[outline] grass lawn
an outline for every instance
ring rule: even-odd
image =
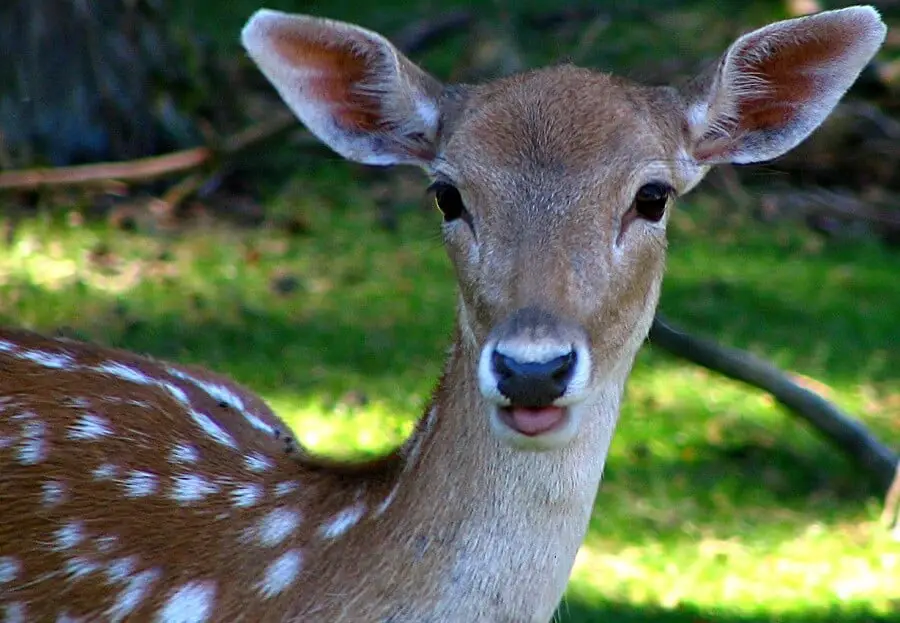
[[[270,220],[261,228],[243,229],[216,222],[181,231],[123,231],[71,217],[58,207],[18,223],[0,244],[0,323],[51,331],[62,329],[93,340],[224,371],[262,394],[312,449],[339,456],[373,455],[399,442],[410,430],[442,366],[454,318],[453,278],[439,241],[438,218],[413,191],[390,199],[399,216],[396,229],[383,228],[371,188],[372,173],[329,156],[292,154],[291,175],[266,180],[263,203]],[[826,621],[838,623],[888,621],[900,610],[900,546],[877,526],[878,496],[841,457],[762,394],[646,348],[638,358],[589,532],[559,618],[572,623],[598,620],[725,623]],[[672,321],[733,346],[746,348],[800,375],[895,445],[900,445],[900,287],[900,254],[867,242],[830,242],[790,224],[762,225],[714,195],[698,191],[679,205],[670,230],[670,263],[660,307]],[[409,2],[370,4],[335,0],[301,3],[272,0],[268,6],[362,20],[376,28],[396,29]],[[203,25],[227,47],[256,2],[208,3],[178,3],[175,18]],[[634,58],[657,25],[647,24],[596,55],[616,66]],[[782,2],[748,2],[727,21],[726,32],[741,20],[755,25],[778,15]],[[673,50],[696,43],[696,13],[674,15]],[[288,214],[303,219],[303,232],[291,231],[279,225]],[[439,4],[414,2],[419,17]],[[446,51],[433,59],[439,69],[449,56]]]

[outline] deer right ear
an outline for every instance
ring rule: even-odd
[[[411,62],[382,36],[351,24],[269,10],[260,10],[253,15],[242,31],[242,43],[250,56],[290,108],[311,132],[338,153],[351,160],[372,165],[410,164],[425,165],[434,157],[439,123],[439,100],[443,86]]]
[[[748,163],[769,160],[789,151],[803,140],[824,121],[883,43],[887,30],[876,10],[870,7],[852,7],[776,23],[742,36],[727,51],[712,74],[696,82],[687,97],[688,103],[687,123],[691,140],[690,152],[697,164]]]

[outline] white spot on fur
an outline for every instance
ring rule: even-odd
[[[138,607],[148,594],[152,586],[158,579],[161,574],[158,569],[149,569],[131,577],[127,584],[117,596],[114,603],[107,612],[110,620],[117,623],[124,620]]]
[[[86,413],[79,418],[69,429],[68,438],[74,440],[96,440],[109,435],[112,433],[108,420],[95,414],[90,413]]]
[[[21,570],[21,564],[18,559],[12,556],[2,556],[0,559],[0,584],[9,583],[15,580]]]
[[[123,481],[123,485],[125,488],[127,497],[133,498],[144,497],[151,495],[156,491],[157,485],[157,476],[149,472],[138,470],[132,470],[129,474]]]
[[[259,485],[250,483],[239,485],[239,486],[232,490],[231,495],[234,506],[241,508],[246,508],[254,506],[262,496],[262,489]]]
[[[18,457],[20,462],[24,465],[33,465],[42,461],[46,456],[46,446],[44,436],[46,430],[46,426],[44,422],[30,418],[22,427],[22,435],[23,439],[18,451]]]
[[[133,555],[126,557],[117,559],[111,562],[108,567],[106,572],[109,584],[125,583],[133,574],[139,560],[137,556]]]
[[[189,382],[205,392],[214,400],[242,414],[251,426],[272,436],[275,429],[270,425],[248,410],[241,397],[236,393],[224,385],[203,380],[175,368],[168,368],[169,373],[176,377]]]
[[[123,380],[137,384],[146,385],[150,385],[155,383],[154,379],[137,369],[119,362],[108,361],[104,363],[93,367],[94,371],[113,376]]]
[[[321,526],[319,532],[324,538],[333,539],[342,535],[359,522],[365,512],[365,506],[362,502],[342,510],[332,519]]]
[[[97,537],[95,541],[97,549],[102,553],[109,553],[118,547],[118,537],[114,535],[104,535],[106,536]]]
[[[26,623],[26,605],[22,602],[17,601],[15,602],[9,603],[4,606],[4,623]]]
[[[375,517],[380,517],[388,508],[392,504],[396,497],[399,491],[399,485],[395,485],[394,487],[382,502],[379,504],[374,513]]]
[[[199,474],[182,474],[174,477],[171,498],[182,504],[188,504],[199,501],[212,494],[218,492],[218,486],[208,480]]]
[[[295,481],[284,481],[275,485],[274,489],[276,497],[282,497],[298,489],[300,485]]]
[[[232,448],[237,450],[237,445],[231,436],[207,415],[192,409],[189,415],[201,429],[205,433],[218,443]]]
[[[156,617],[157,623],[203,623],[209,619],[213,611],[216,591],[216,584],[212,581],[199,582],[193,581],[186,584],[177,589],[169,598]]]
[[[55,531],[55,536],[56,544],[55,549],[58,551],[71,549],[77,546],[84,538],[83,526],[81,522],[73,521],[65,524]]]
[[[6,449],[14,444],[17,438],[10,436],[0,436],[0,450]]]
[[[84,557],[76,556],[67,560],[65,564],[65,570],[72,580],[78,579],[91,574],[99,570],[99,566],[94,562]]]
[[[263,579],[258,586],[259,590],[264,597],[269,598],[276,596],[295,582],[302,568],[302,553],[298,550],[289,550],[276,559],[266,568]]]
[[[67,354],[57,353],[53,353],[37,350],[31,351],[23,351],[18,356],[22,359],[24,359],[45,367],[55,369],[68,369],[75,366],[75,362],[73,358]]]
[[[254,452],[244,457],[246,468],[249,470],[257,473],[266,471],[272,468],[273,464],[269,458],[257,452]]]
[[[191,464],[196,463],[199,459],[199,455],[197,449],[193,446],[189,444],[181,444],[181,443],[174,446],[170,454],[170,461],[174,463],[180,463]]]
[[[56,623],[87,623],[86,619],[79,617],[74,617],[69,615],[66,610],[57,616]]]
[[[296,511],[284,508],[276,508],[262,518],[256,528],[256,535],[261,545],[271,547],[279,544],[291,535],[297,528],[301,521],[300,514]]]
[[[44,505],[48,507],[54,506],[62,502],[65,496],[65,487],[61,482],[51,480],[43,483],[42,488],[42,500]]]
[[[4,340],[0,340],[0,352],[12,352],[16,350],[17,346],[11,342]]]
[[[108,463],[103,463],[91,472],[95,480],[108,480],[116,477],[119,468],[115,465]]]
[[[190,401],[186,393],[181,388],[174,384],[169,382],[163,382],[159,385],[166,390],[174,399],[183,404],[188,406],[190,405]]]

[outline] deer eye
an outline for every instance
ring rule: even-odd
[[[434,193],[435,201],[435,205],[442,214],[445,222],[451,222],[460,218],[464,218],[468,221],[468,214],[460,194],[457,188],[449,183],[441,182],[435,182],[428,189]]]
[[[658,222],[663,218],[669,198],[672,192],[671,186],[661,183],[655,182],[643,185],[636,194],[633,206],[636,215],[650,222]]]

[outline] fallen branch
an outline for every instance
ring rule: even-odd
[[[655,318],[648,337],[652,346],[767,392],[788,409],[805,420],[827,439],[840,449],[858,465],[884,490],[888,490],[895,481],[900,463],[900,457],[874,437],[866,427],[814,392],[795,383],[782,371],[746,352],[722,346],[708,340],[689,335],[674,328],[659,313]],[[896,484],[896,497],[900,498],[900,484]],[[896,508],[890,510],[896,515]],[[894,504],[900,504],[899,498]]]
[[[37,168],[15,171],[0,172],[0,190],[32,190],[49,186],[86,186],[107,184],[111,181],[126,182],[148,181],[201,168],[223,158],[230,157],[256,144],[260,143],[296,126],[295,118],[289,112],[282,112],[266,120],[243,130],[223,140],[220,145],[214,147],[206,146],[186,149],[168,154],[115,163],[102,163],[54,168]]]
[[[414,55],[452,35],[459,33],[471,25],[474,20],[474,16],[470,11],[460,10],[455,10],[433,18],[416,21],[402,30],[395,36],[391,38],[394,44],[407,55]]]
[[[900,200],[896,195],[885,191],[876,199],[865,201],[849,193],[819,187],[814,189],[794,190],[767,194],[766,199],[775,203],[782,211],[793,210],[805,214],[813,213],[858,221],[896,228],[900,226],[900,213],[894,208]]]
[[[881,517],[881,521],[884,526],[889,529],[893,528],[900,531],[900,463],[898,463],[894,478],[887,492],[885,499],[884,508]]]

